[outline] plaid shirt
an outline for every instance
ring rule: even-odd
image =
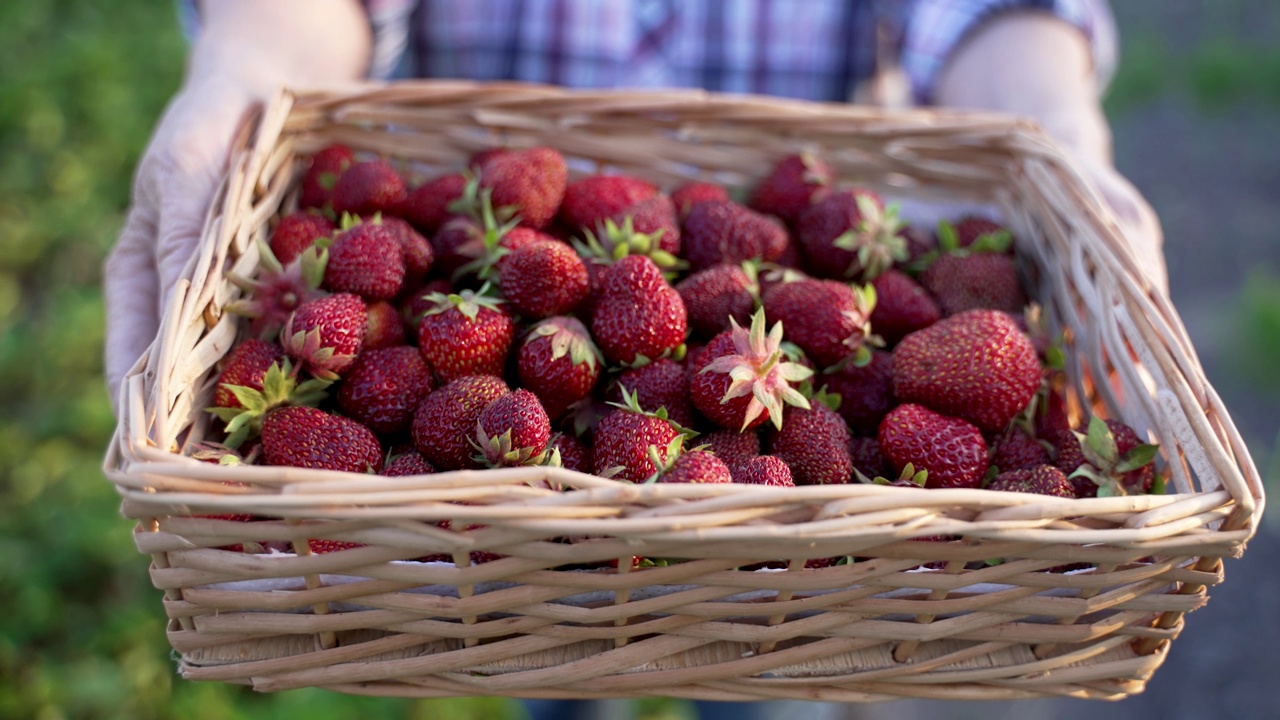
[[[899,65],[909,79],[915,102],[928,104],[936,77],[952,50],[977,25],[994,14],[1019,7],[1050,11],[1081,29],[1091,41],[1101,87],[1108,81],[1116,55],[1114,23],[1105,0],[364,0],[375,35],[371,77],[446,77],[482,80],[518,80],[578,87],[690,87],[830,101],[848,101],[856,84],[893,65]],[[195,28],[194,0],[182,0],[189,31]]]

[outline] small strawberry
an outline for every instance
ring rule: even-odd
[[[990,465],[998,469],[1000,473],[1026,469],[1050,463],[1049,450],[1039,441],[1017,428],[1016,424],[995,440],[991,452]]]
[[[849,446],[850,453],[853,460],[855,470],[868,478],[887,476],[893,474],[893,469],[880,447],[877,437],[852,437]]]
[[[527,317],[542,318],[570,313],[585,299],[590,289],[590,280],[586,266],[570,246],[555,240],[545,240],[526,245],[507,255],[499,271],[503,295],[515,310]]]
[[[384,216],[381,220],[382,225],[391,232],[400,244],[405,268],[404,286],[410,287],[422,284],[434,264],[434,250],[429,241],[410,224],[398,217]]]
[[[549,444],[549,447],[559,454],[561,466],[566,469],[590,474],[593,470],[593,456],[592,449],[575,436],[565,433],[557,432],[552,434]]]
[[[657,194],[659,190],[652,184],[634,177],[595,175],[578,180],[566,186],[559,214],[564,223],[575,231],[598,228],[606,219],[616,216],[621,211]]]
[[[268,413],[262,421],[263,456],[266,464],[272,465],[362,473],[378,471],[382,465],[382,451],[376,436],[368,428],[353,420],[333,415],[312,407],[290,406],[275,409]]]
[[[692,426],[694,418],[689,396],[689,377],[684,366],[668,358],[661,358],[621,373],[607,397],[610,401],[621,402],[621,389],[626,387],[635,397],[640,408],[653,413],[664,408],[669,419],[682,426]]]
[[[731,483],[733,479],[728,467],[712,453],[698,450],[691,450],[684,452],[666,452],[667,465],[650,477],[649,482],[667,483]],[[651,446],[650,452],[655,458],[659,457],[657,448]],[[680,437],[675,442],[680,442]]]
[[[418,328],[418,347],[441,381],[446,382],[463,376],[479,374],[502,375],[515,330],[513,319],[499,304],[501,300],[485,297],[483,288],[479,293],[467,290],[452,295],[434,294],[429,298],[434,304],[423,317]]]
[[[550,147],[537,147],[525,150],[511,150],[486,156],[476,164],[480,187],[492,190],[492,201],[495,208],[510,209],[518,216],[520,224],[535,229],[542,229],[555,216],[565,194],[567,179],[567,168],[563,155]]]
[[[370,301],[385,300],[395,297],[399,293],[405,278],[405,264],[402,246],[396,232],[381,224],[380,218],[373,221],[358,223],[339,233],[330,247],[324,275],[324,287],[333,292],[350,292]]]
[[[520,389],[501,396],[489,404],[480,414],[475,431],[475,443],[480,453],[475,459],[490,467],[506,467],[541,464],[546,460],[551,431],[549,418],[535,395],[527,390]]]
[[[333,189],[332,202],[334,212],[339,216],[345,213],[360,216],[372,216],[379,213],[395,214],[407,196],[405,182],[398,172],[385,159],[353,163],[339,176]]]
[[[479,467],[473,459],[474,449],[471,444],[480,415],[492,401],[509,392],[509,388],[501,378],[491,375],[472,375],[459,378],[428,394],[419,405],[415,413],[411,431],[414,446],[428,462],[441,471],[448,471]]]
[[[795,485],[844,484],[849,482],[853,474],[853,461],[848,449],[850,437],[848,426],[841,417],[818,397],[809,409],[792,407],[787,409],[782,429],[773,434],[770,443],[770,453],[779,457],[790,467]]]
[[[881,420],[897,404],[893,391],[893,359],[890,353],[877,349],[871,351],[870,361],[866,365],[860,366],[849,364],[823,377],[829,391],[840,396],[839,413],[856,435],[874,435],[878,430]]]
[[[1041,366],[1030,341],[1007,314],[988,310],[974,310],[944,319],[903,339],[893,352],[894,391],[899,401],[924,405],[938,412],[970,421],[984,431],[997,432],[1007,426],[1031,401],[1041,384]]]
[[[878,337],[872,335],[869,319],[876,302],[874,286],[852,287],[836,281],[806,279],[778,284],[764,293],[763,304],[769,319],[784,323],[789,340],[798,346],[821,368],[835,367],[844,363],[864,364],[870,360],[870,346],[880,342]]]
[[[408,192],[405,200],[399,209],[403,217],[422,233],[429,236],[435,233],[439,227],[456,214],[449,209],[450,205],[463,196],[463,191],[467,184],[467,177],[461,173],[452,173],[425,182]]]
[[[796,231],[799,242],[809,261],[810,270],[822,277],[856,279],[866,283],[907,257],[906,243],[900,234],[902,225],[893,206],[886,209],[878,195],[866,190],[850,190],[833,193],[804,211],[797,220]]]
[[[835,181],[834,172],[825,161],[808,151],[781,159],[769,174],[753,191],[747,206],[759,212],[777,216],[790,225],[794,225],[809,207],[830,195]]]
[[[362,351],[380,349],[405,345],[406,337],[404,323],[398,310],[387,301],[378,301],[368,305],[366,309],[366,331]]]
[[[738,432],[734,430],[717,430],[699,438],[708,446],[710,450],[735,472],[740,467],[750,460],[761,455],[760,436],[755,432]]]
[[[670,196],[681,222],[686,218],[693,207],[703,202],[714,200],[719,201],[726,201],[730,199],[728,192],[723,186],[713,183],[696,181],[687,183],[675,189]]]
[[[333,223],[321,215],[307,211],[298,211],[283,217],[273,230],[268,244],[280,265],[288,265],[300,256],[304,251],[313,246],[318,239],[331,237],[336,229]]]
[[[1071,483],[1062,471],[1051,465],[1045,464],[1027,468],[1002,472],[989,482],[985,489],[998,491],[1015,492],[1045,495],[1074,499],[1076,495]]]
[[[741,324],[747,323],[756,306],[759,288],[754,276],[738,265],[721,264],[696,272],[682,280],[675,286],[682,298],[688,312],[690,328],[696,333],[708,338],[730,328],[730,318]]]
[[[601,420],[594,433],[594,474],[639,483],[652,476],[665,461],[671,444],[682,435],[681,430],[666,418],[665,412],[642,412],[633,395],[623,390],[623,404]],[[650,446],[656,448],[657,462],[649,453]]]
[[[299,202],[301,208],[325,208],[331,205],[332,193],[338,179],[354,161],[354,154],[349,147],[342,145],[330,145],[321,150],[313,156],[303,177]]]
[[[401,346],[384,349],[366,350],[360,354],[352,368],[346,375],[337,393],[338,404],[344,413],[380,434],[389,435],[407,430],[421,401],[434,387],[431,370],[417,349],[409,346]]]
[[[363,343],[367,325],[366,307],[364,301],[354,294],[338,293],[305,303],[293,313],[282,332],[281,343],[289,356],[302,365],[311,374],[318,379],[335,380],[350,368]]]
[[[814,373],[811,369],[785,359],[782,350],[783,325],[778,321],[766,336],[764,311],[756,311],[749,330],[738,327],[736,320],[731,320],[732,329],[716,336],[701,355],[690,382],[690,392],[694,405],[704,416],[722,427],[743,431],[759,426],[769,419],[777,429],[782,427],[784,404],[809,409],[809,401],[792,386],[809,378]]]
[[[935,256],[922,258],[923,268],[918,280],[937,300],[944,315],[951,315],[973,309],[994,309],[1020,316],[1028,301],[1014,261],[1007,253],[1011,239],[1007,233],[981,236],[969,246],[962,246],[954,228],[943,221],[939,226],[939,253]]]
[[[895,345],[906,335],[929,326],[940,319],[941,311],[931,295],[920,285],[903,272],[891,269],[876,277],[872,282],[876,292],[877,301],[870,318],[872,326],[888,345]]]
[[[617,364],[631,364],[641,357],[652,359],[673,351],[683,343],[687,334],[687,314],[679,293],[667,283],[657,265],[646,256],[632,255],[623,258],[606,270],[600,278],[600,295],[593,313],[591,325],[592,334],[607,359]]]
[[[229,355],[218,382],[214,406],[206,409],[225,423],[226,446],[237,450],[246,440],[259,437],[264,417],[275,408],[292,405],[303,406],[315,406],[325,399],[329,381],[312,379],[299,383],[296,371],[288,359],[273,359],[264,370],[259,370],[261,363],[267,360],[266,351],[254,340],[246,340]],[[278,352],[278,348],[271,346],[270,353]],[[246,344],[251,346],[246,350],[240,351]]]
[[[561,417],[570,406],[591,395],[601,373],[603,358],[591,340],[588,332],[579,320],[569,317],[553,317],[536,324],[525,338],[517,354],[517,368],[521,384],[537,396],[552,419]]]
[[[1144,443],[1132,428],[1117,420],[1102,420],[1096,417],[1091,418],[1086,432],[1065,433],[1061,436],[1056,450],[1055,465],[1068,475],[1077,497],[1103,497],[1119,495],[1158,493],[1163,492],[1163,482],[1157,488],[1154,462],[1159,446]]]
[[[761,214],[731,201],[708,201],[699,204],[692,209],[683,224],[682,242],[684,255],[694,270],[702,270],[722,263],[736,264],[753,259],[772,263],[780,257],[790,242],[786,229],[776,218]]]
[[[753,457],[733,471],[733,481],[738,483],[786,487],[795,487],[790,467],[779,457],[770,455]]]
[[[434,474],[436,469],[416,450],[411,450],[391,458],[384,466],[380,474],[384,476],[398,477]]]
[[[980,486],[988,466],[986,443],[979,429],[963,419],[943,415],[920,405],[902,404],[886,415],[879,430],[878,438],[882,451],[896,470],[901,470],[909,463],[928,472],[928,487],[943,488],[975,488]]]

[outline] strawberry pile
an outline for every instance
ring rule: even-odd
[[[989,220],[969,216],[931,231],[907,225],[874,191],[841,184],[828,164],[808,153],[785,158],[739,203],[726,188],[704,182],[665,189],[630,175],[594,175],[571,180],[564,157],[551,148],[485,150],[457,171],[412,184],[386,159],[361,159],[341,145],[317,153],[302,179],[298,210],[275,220],[256,276],[231,278],[244,295],[227,309],[247,317],[247,337],[223,359],[210,411],[220,420],[225,445],[249,463],[392,475],[546,464],[636,483],[740,483],[779,486],[872,482],[941,488],[975,488],[1076,497],[1162,491],[1152,463],[1157,449],[1115,420],[1070,423],[1060,353],[1042,325],[1022,283],[1009,232]]]

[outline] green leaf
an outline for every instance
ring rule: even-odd
[[[1064,369],[1066,360],[1065,354],[1061,347],[1057,345],[1051,345],[1046,351],[1046,357],[1045,362],[1047,367],[1054,370],[1060,370]]]
[[[1090,462],[1101,469],[1110,469],[1114,467],[1118,459],[1118,450],[1114,437],[1105,422],[1095,415],[1090,421],[1087,434],[1082,449],[1083,453]]]
[[[1115,468],[1116,472],[1123,473],[1138,469],[1151,463],[1154,459],[1159,449],[1159,445],[1149,444],[1142,444],[1134,447],[1122,458]]]

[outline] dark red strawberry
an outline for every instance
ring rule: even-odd
[[[851,363],[835,372],[822,376],[820,382],[825,384],[828,390],[841,398],[839,412],[848,424],[852,432],[859,435],[873,435],[878,431],[879,425],[884,416],[897,404],[893,392],[893,362],[891,353],[876,349],[871,351],[870,361],[865,366],[857,366]]]
[[[424,281],[434,262],[434,251],[429,241],[407,222],[398,217],[381,217],[381,222],[386,229],[390,230],[401,246],[405,269],[405,286],[419,286]]]
[[[431,474],[435,473],[435,469],[417,450],[410,450],[394,457],[386,464],[380,474],[384,476],[399,477]]]
[[[793,477],[789,466],[779,457],[769,455],[751,458],[733,471],[733,481],[738,483],[786,487],[794,487]]]
[[[303,366],[307,372],[320,379],[335,380],[350,368],[363,343],[367,325],[366,306],[362,299],[351,293],[338,293],[305,303],[297,309],[285,326],[280,341],[288,355]]]
[[[604,360],[581,322],[572,317],[553,317],[535,325],[523,341],[517,356],[517,367],[521,385],[534,393],[539,398],[550,417],[556,419],[562,416],[570,406],[589,396],[598,382]]]
[[[853,475],[853,464],[849,449],[850,432],[847,425],[839,415],[821,402],[813,402],[809,409],[792,407],[787,409],[782,429],[773,434],[770,443],[770,452],[783,460],[790,467],[795,485],[840,484],[848,483]]]
[[[1071,483],[1063,472],[1054,466],[1045,464],[1001,473],[991,480],[986,487],[990,490],[1036,494],[1075,499],[1076,495]]]
[[[561,466],[566,469],[590,474],[593,470],[593,456],[592,449],[577,438],[569,434],[558,432],[552,434],[549,446],[558,452]]]
[[[672,442],[681,436],[680,432],[665,416],[663,412],[647,413],[640,410],[633,396],[624,390],[624,407],[616,409],[601,420],[594,434],[594,473],[636,483],[643,482],[657,472],[659,466],[650,455],[649,448],[653,447],[660,463],[666,462]]]
[[[382,465],[382,448],[373,432],[354,420],[333,415],[312,407],[291,406],[274,409],[262,421],[262,445],[265,464],[272,465],[363,473],[378,471]]]
[[[1034,416],[1035,426],[1035,434],[1037,438],[1056,444],[1062,433],[1069,433],[1071,429],[1071,423],[1067,409],[1067,400],[1062,392],[1051,385],[1037,404]]]
[[[387,300],[399,293],[405,278],[405,265],[402,247],[396,232],[382,225],[380,221],[361,222],[339,233],[330,247],[324,277],[324,288],[334,292],[350,292],[370,301]]]
[[[308,550],[313,554],[324,554],[362,547],[366,547],[363,544],[351,542],[323,539],[307,539]]]
[[[583,178],[568,185],[565,190],[559,214],[564,223],[575,231],[598,228],[606,219],[616,216],[621,211],[657,194],[659,190],[652,184],[634,177],[596,175]]]
[[[733,479],[728,467],[718,458],[709,452],[693,450],[680,453],[667,468],[656,474],[656,482],[663,483],[731,483]]]
[[[748,205],[759,212],[777,216],[787,223],[794,225],[804,211],[812,205],[825,199],[832,191],[835,179],[833,171],[826,162],[812,153],[805,152],[784,158],[776,164],[771,172],[753,191]]]
[[[337,393],[338,404],[344,413],[380,434],[389,435],[407,430],[421,401],[434,387],[431,370],[416,348],[407,346],[363,351],[344,379]]]
[[[995,251],[964,254],[942,254],[920,274],[920,282],[936,298],[943,314],[952,315],[975,309],[991,309],[1017,315],[1021,314],[1028,301],[1013,258]]]
[[[640,408],[652,412],[665,408],[668,418],[682,426],[692,426],[694,418],[689,396],[689,377],[684,366],[668,358],[662,358],[636,368],[625,371],[618,378],[607,397],[612,402],[621,402],[621,389],[625,388],[634,395]]]
[[[448,295],[454,293],[454,286],[450,281],[442,278],[436,278],[425,283],[399,303],[399,312],[405,328],[406,335],[416,339],[419,323],[426,312],[435,306],[435,302],[431,299],[434,294]]]
[[[894,210],[885,208],[881,199],[871,191],[858,189],[833,193],[803,212],[797,220],[796,233],[801,247],[808,259],[809,271],[820,277],[854,279],[867,282],[907,257],[906,243],[899,233],[902,225]]]
[[[933,233],[914,225],[906,225],[900,231],[900,235],[905,239],[908,258],[903,263],[909,267],[926,261],[938,252],[938,242]]]
[[[688,312],[690,328],[696,333],[708,338],[730,328],[730,318],[742,325],[748,324],[756,305],[759,288],[754,278],[739,265],[721,264],[692,274],[676,285]]]
[[[563,155],[550,147],[537,147],[525,150],[511,150],[486,156],[477,163],[480,187],[492,190],[492,206],[498,210],[511,209],[519,219],[520,224],[535,229],[542,229],[555,216],[565,194],[567,179],[567,168]]]
[[[481,455],[476,459],[491,467],[506,467],[543,464],[551,434],[549,417],[535,395],[527,390],[520,389],[501,396],[488,405],[480,414],[474,438]]]
[[[679,293],[668,284],[657,265],[646,256],[632,255],[623,258],[604,272],[600,280],[600,294],[592,316],[592,334],[603,353],[612,363],[633,364],[640,355],[651,360],[672,351],[684,342],[687,334],[687,314]]]
[[[881,336],[887,344],[894,345],[911,332],[925,328],[940,319],[941,311],[931,295],[920,285],[904,273],[891,268],[871,281],[876,291],[876,303],[871,315],[871,324],[877,334]]]
[[[880,447],[878,439],[874,437],[852,437],[849,446],[855,469],[867,478],[886,477],[894,475],[894,471]]]
[[[258,372],[259,364],[266,359],[259,354],[263,352],[256,340],[249,340],[251,347],[241,355],[238,346],[229,357],[220,377],[214,403],[226,402],[206,409],[225,423],[225,447],[239,449],[245,441],[258,438],[263,418],[275,408],[289,405],[317,406],[326,398],[329,381],[312,379],[299,382],[295,368],[287,358],[270,362],[264,371]]]
[[[768,420],[777,428],[782,428],[784,404],[808,409],[809,401],[794,387],[814,374],[812,369],[788,360],[782,353],[783,326],[777,322],[766,336],[764,311],[756,311],[749,330],[740,327],[732,320],[732,330],[716,335],[700,356],[697,365],[691,367],[690,393],[694,406],[707,418],[721,427],[742,431],[757,427]]]
[[[741,466],[751,459],[760,456],[761,450],[760,436],[755,432],[738,432],[734,430],[717,430],[697,439],[708,446],[710,450],[735,472]]]
[[[587,269],[582,260],[572,248],[556,240],[544,240],[523,246],[506,256],[499,268],[503,295],[515,310],[524,316],[535,319],[571,313],[585,298],[591,288]]]
[[[333,223],[321,215],[307,211],[298,211],[283,217],[272,232],[269,244],[274,255],[281,265],[288,265],[301,255],[304,251],[313,246],[318,239],[332,236],[336,229]]]
[[[1015,470],[1021,470],[1050,463],[1049,451],[1042,443],[1014,426],[994,441],[991,454],[990,465],[996,468],[1002,473]]]
[[[987,432],[1001,431],[1027,406],[1041,384],[1041,367],[1032,344],[1006,313],[987,310],[974,310],[944,319],[903,339],[893,352],[894,391],[899,401],[924,405],[943,414],[968,420]]]
[[[894,409],[884,418],[879,431],[878,439],[883,452],[898,473],[908,464],[928,473],[928,488],[973,488],[980,487],[988,466],[987,447],[981,431],[965,420],[940,414],[920,405],[904,404]]]
[[[958,247],[965,248],[972,246],[983,236],[992,236],[1007,235],[1009,231],[1005,227],[990,219],[972,215],[968,215],[955,222],[952,227]]]
[[[659,193],[623,209],[610,218],[615,225],[630,231],[630,233],[644,235],[652,240],[652,248],[647,252],[641,252],[638,254],[652,254],[652,249],[656,249],[673,256],[679,255],[682,245],[680,223],[673,200],[665,194]]]
[[[447,296],[442,294],[433,295],[434,306],[427,310],[418,327],[418,347],[441,381],[446,382],[463,376],[480,374],[501,375],[514,337],[514,322],[506,310],[499,305],[500,301],[469,290]]]
[[[362,351],[400,346],[405,344],[406,336],[404,323],[398,310],[387,301],[378,301],[368,305],[366,309],[366,331]]]
[[[714,200],[721,201],[726,201],[730,199],[727,191],[722,185],[706,182],[689,182],[675,189],[670,196],[681,222],[686,218],[693,207],[703,202]]]
[[[1131,427],[1118,420],[1101,420],[1094,416],[1080,433],[1062,433],[1057,444],[1054,464],[1068,475],[1077,497],[1109,496],[1152,493],[1155,483],[1155,470],[1153,462],[1159,446],[1144,443]]]
[[[249,338],[235,345],[222,362],[222,369],[219,375],[214,396],[214,407],[239,408],[244,407],[229,386],[243,386],[262,393],[265,376],[269,368],[283,360],[285,356],[283,350],[276,344],[253,338]]]
[[[699,204],[692,209],[683,224],[682,244],[684,256],[695,271],[726,263],[735,264],[754,259],[772,263],[781,256],[790,241],[786,230],[776,218],[758,213],[731,201],[708,201]]]
[[[339,177],[354,161],[354,154],[349,147],[342,145],[331,145],[324,148],[314,155],[303,177],[299,201],[299,205],[304,208],[325,208],[331,204],[332,193]]]
[[[466,177],[460,173],[452,173],[423,183],[408,193],[400,209],[401,214],[421,232],[429,236],[435,233],[439,227],[456,214],[448,207],[462,196],[467,183]]]
[[[764,293],[763,304],[769,320],[783,323],[787,339],[800,347],[819,368],[830,368],[846,362],[865,362],[869,360],[870,347],[879,340],[872,335],[869,319],[875,303],[874,291],[867,288],[857,288],[835,281],[806,279],[775,285]]]
[[[333,209],[340,217],[343,213],[370,218],[378,213],[395,214],[406,198],[407,192],[403,178],[385,159],[353,163],[340,175],[333,189],[332,200]]]
[[[440,472],[480,467],[473,458],[475,450],[471,443],[480,415],[492,401],[509,392],[509,388],[501,378],[491,375],[474,375],[459,378],[428,394],[419,405],[415,413],[411,430],[414,447]]]

